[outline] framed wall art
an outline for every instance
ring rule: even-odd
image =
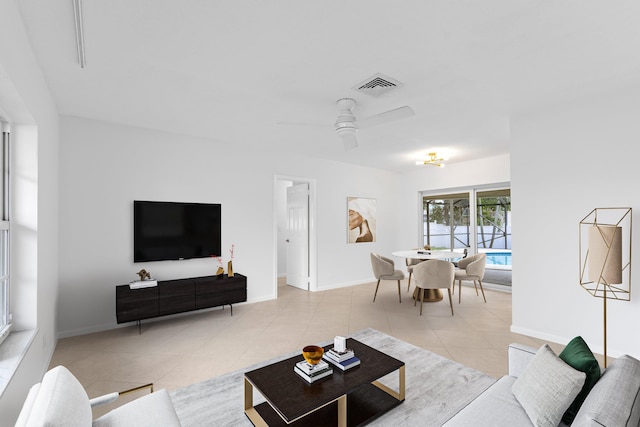
[[[377,222],[376,213],[376,199],[371,198],[351,197],[347,197],[347,205],[348,243],[376,242],[376,226]]]

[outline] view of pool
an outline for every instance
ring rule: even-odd
[[[487,265],[492,265],[511,266],[511,252],[488,252],[486,262]]]

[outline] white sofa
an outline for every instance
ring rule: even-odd
[[[64,366],[57,366],[46,373],[42,381],[31,388],[24,403],[15,426],[20,427],[87,427],[91,426],[102,427],[120,426],[153,427],[161,426],[166,427],[181,426],[168,393],[163,389],[149,394],[123,405],[92,421],[92,407],[111,402],[117,398],[118,393],[113,393],[90,400],[81,383]]]
[[[571,425],[576,427],[595,426],[615,427],[638,426],[640,422],[640,361],[627,355],[615,359],[602,374],[584,400]],[[509,374],[500,379],[449,420],[444,426],[450,427],[461,426],[487,427],[504,426],[534,426],[528,413],[514,394],[513,387],[516,382],[527,370],[539,350],[527,346],[512,344],[509,348]],[[537,394],[543,394],[548,390],[536,390]],[[567,425],[560,421],[559,426]]]

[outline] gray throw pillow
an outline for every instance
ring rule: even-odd
[[[571,404],[582,388],[586,377],[585,373],[575,370],[559,358],[546,343],[537,352],[522,374],[514,383],[512,387],[512,392],[523,408],[534,425],[538,427],[545,426],[558,426],[564,413]]]

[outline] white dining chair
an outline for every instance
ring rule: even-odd
[[[397,281],[398,287],[399,302],[401,303],[400,286],[400,281],[404,279],[404,273],[399,270],[395,270],[395,266],[394,261],[390,259],[375,253],[371,253],[370,255],[373,271],[377,281],[376,289],[374,295],[373,302],[375,302],[376,297],[379,285],[381,280],[393,280]]]
[[[465,280],[468,281],[473,281],[477,296],[478,294],[478,284],[479,286],[485,303],[486,303],[486,299],[483,288],[482,283],[485,271],[486,263],[486,253],[481,253],[469,256],[458,261],[458,269],[455,269],[455,280],[458,281],[459,303],[461,302],[461,282]],[[454,290],[455,288],[455,282],[454,284]]]
[[[418,296],[414,302],[414,307],[418,299],[420,299],[420,315],[422,315],[422,308],[424,300],[424,295],[425,289],[447,289],[452,316],[454,315],[452,301],[451,289],[454,284],[454,267],[452,263],[444,260],[427,260],[416,265],[413,270],[416,286],[419,290]]]

